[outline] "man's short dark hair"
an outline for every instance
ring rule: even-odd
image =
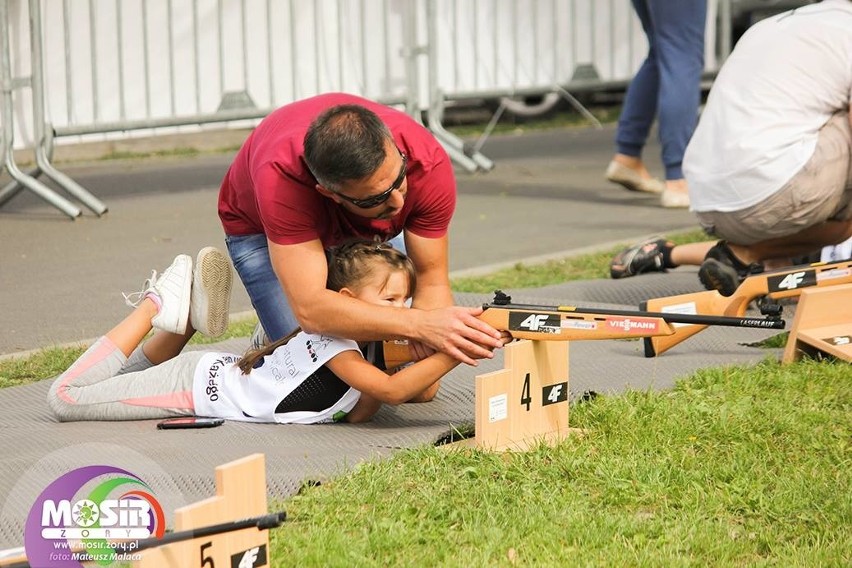
[[[359,105],[348,104],[331,107],[318,116],[311,124],[306,134],[304,143],[305,161],[319,183],[330,190],[336,190],[343,184],[350,181],[363,179],[371,175],[379,168],[386,158],[386,145],[388,141],[394,142],[389,129],[375,113]]]

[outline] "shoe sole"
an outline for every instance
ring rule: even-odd
[[[651,194],[659,194],[663,192],[665,187],[660,181],[655,178],[643,178],[637,173],[632,171],[625,166],[619,166],[615,162],[611,162],[604,174],[605,179],[613,183],[617,184],[630,191]]]
[[[690,200],[688,194],[683,194],[675,192],[668,192],[664,191],[661,195],[661,206],[670,209],[684,209],[690,207]]]
[[[734,269],[719,261],[711,258],[704,261],[699,270],[698,275],[701,282],[707,289],[717,291],[723,296],[728,297],[732,296],[738,287],[737,278],[732,283],[730,271]]]
[[[617,184],[630,191],[635,192],[649,194],[661,194],[662,190],[645,189],[641,186],[641,182],[637,182],[628,179],[607,177],[606,179],[611,182]]]
[[[190,311],[193,327],[199,332],[210,337],[219,337],[226,331],[229,320],[229,308],[233,275],[229,259],[220,251],[213,247],[207,247],[199,252],[196,262],[193,278],[192,307]]]

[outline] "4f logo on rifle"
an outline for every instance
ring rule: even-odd
[[[568,397],[568,382],[562,382],[542,387],[542,406],[544,406],[567,401]],[[526,411],[530,411],[533,400],[531,390],[531,373],[526,373],[521,395],[521,405],[526,407]]]
[[[260,545],[238,553],[231,555],[231,568],[255,568],[268,565],[266,545]],[[209,565],[212,566],[212,559]]]
[[[817,284],[816,275],[815,270],[804,270],[772,277],[768,277],[768,284],[769,292],[787,291],[799,289],[800,288],[813,286]]]
[[[527,312],[516,312],[512,311],[509,315],[509,330],[537,332],[541,333],[558,334],[561,330],[560,323],[561,319],[558,315],[550,314],[539,314]]]

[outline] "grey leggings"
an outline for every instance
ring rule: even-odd
[[[66,371],[54,381],[48,394],[48,403],[59,421],[104,420],[110,421],[151,419],[194,415],[194,405],[192,399],[192,384],[197,365],[204,352],[186,352],[156,366],[150,363],[139,348],[128,359],[107,337],[101,337]]]

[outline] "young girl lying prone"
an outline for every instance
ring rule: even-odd
[[[457,360],[438,352],[389,375],[368,361],[355,341],[298,331],[267,347],[241,357],[231,353],[208,351],[181,351],[196,331],[215,337],[222,334],[227,326],[232,274],[228,257],[210,246],[199,253],[193,270],[191,257],[181,254],[158,279],[155,272],[132,304],[136,310],[96,342],[51,386],[47,401],[60,421],[99,420],[135,420],[185,416],[219,417],[232,420],[287,423],[358,422],[369,420],[383,403],[399,404],[420,394],[457,365]],[[327,288],[374,305],[403,307],[415,288],[414,268],[409,258],[386,244],[359,240],[332,249],[329,261]],[[140,347],[140,343],[153,327],[158,331]]]

